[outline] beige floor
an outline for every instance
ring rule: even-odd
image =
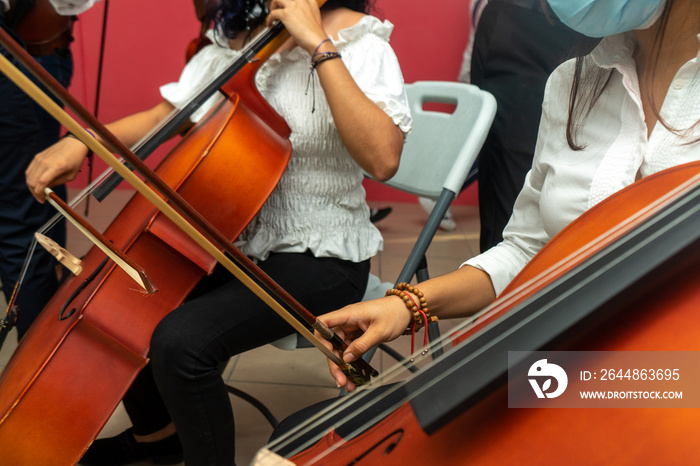
[[[338,391],[327,370],[324,356],[314,348],[285,351],[268,345],[232,358],[224,375],[229,384],[254,396],[264,403],[278,420],[317,401],[336,396]],[[427,216],[418,204],[392,204],[393,212],[377,224],[385,238],[385,250],[372,260],[372,271],[384,281],[394,282]],[[457,206],[452,210],[458,227],[454,232],[439,231],[428,252],[428,263],[431,277],[457,268],[460,263],[478,252],[478,213],[475,206]],[[265,445],[272,429],[263,416],[244,401],[232,396],[237,428],[236,444],[238,465],[249,464],[258,449]],[[99,229],[104,229],[130,194],[126,191],[117,191],[117,195],[110,196],[108,205],[91,202],[89,219]],[[120,405],[99,437],[115,435],[129,426],[128,418]],[[89,246],[76,231],[70,230],[67,248],[78,256],[84,254]],[[0,355],[0,368],[6,364],[16,344],[16,336],[11,333]],[[381,372],[395,362],[379,351],[371,363]],[[402,354],[408,355],[410,351],[410,337],[401,337],[390,345]],[[444,332],[457,323],[441,321],[441,327]],[[133,463],[138,466],[151,463]]]

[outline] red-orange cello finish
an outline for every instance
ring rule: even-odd
[[[188,61],[197,53],[203,48],[211,43],[209,39],[202,35],[201,35],[191,41],[188,45],[185,56],[185,60]]]
[[[345,442],[332,431],[311,448],[290,458],[296,464],[346,465],[351,464],[392,464],[508,465],[523,464],[550,465],[590,465],[687,464],[700,459],[700,445],[692,434],[700,429],[700,418],[694,409],[508,409],[507,386],[503,385],[431,435],[427,435],[418,423],[408,402],[355,439]],[[638,295],[603,325],[580,333],[556,349],[574,351],[700,351],[700,269],[694,264],[686,264],[668,272],[664,279],[652,284],[640,284]],[[496,301],[511,300],[497,315],[504,315],[525,298],[587,258],[600,244],[588,244],[602,237],[624,219],[635,216],[673,189],[700,174],[700,163],[690,163],[650,176],[619,192],[584,214],[547,244]],[[542,277],[543,272],[548,272],[539,282],[539,286],[514,297],[511,293],[534,278]],[[489,323],[490,318],[461,338],[471,335]],[[587,254],[569,256],[583,247]]]
[[[28,51],[35,56],[44,56],[52,53],[58,48],[64,47],[70,44],[73,21],[72,17],[58,14],[48,0],[36,0],[32,7],[17,25],[16,32],[24,41]],[[19,0],[10,0],[11,9],[15,7]]]
[[[190,41],[186,50],[185,57],[187,63],[194,55],[211,42],[205,35],[210,23],[207,13],[207,9],[205,0],[194,0],[195,13],[201,24],[198,37]]]
[[[162,317],[179,305],[199,280],[213,269],[217,262],[141,196],[135,195],[104,234],[149,274],[160,291],[152,295],[143,294],[123,271],[111,264],[99,270],[104,257],[95,247],[84,257],[82,274],[67,280],[47,306],[21,342],[0,378],[0,443],[3,447],[0,463],[10,465],[63,465],[76,463],[103,426],[147,360],[149,341],[153,330]],[[253,77],[265,58],[248,65],[227,84],[227,90],[237,89],[188,134],[159,166],[156,173],[231,240],[236,238],[266,200],[285,169],[291,153],[288,127],[253,87]],[[96,275],[76,296],[72,296],[90,274]],[[59,310],[66,304],[67,319],[58,320]],[[269,56],[278,42],[257,56]]]

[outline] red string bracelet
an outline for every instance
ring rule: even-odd
[[[427,326],[429,322],[439,320],[434,316],[430,316],[430,312],[427,306],[427,302],[424,295],[421,291],[407,283],[400,283],[394,288],[386,291],[386,296],[397,296],[401,298],[409,311],[413,314],[413,320],[404,333],[405,334],[411,334],[411,353],[414,353],[415,332],[426,326],[423,345],[425,350],[428,345],[428,339]],[[417,303],[411,294],[412,294],[419,298]]]

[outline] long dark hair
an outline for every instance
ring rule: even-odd
[[[252,31],[264,23],[266,17],[269,13],[266,0],[208,0],[208,14],[222,34],[229,39],[234,39],[239,33]],[[330,10],[341,7],[364,13],[369,13],[373,7],[374,0],[328,0],[321,9]]]
[[[597,67],[587,66],[588,56],[579,56],[576,60],[574,74],[570,94],[566,135],[568,144],[572,150],[581,150],[585,148],[586,144],[576,140],[578,132],[583,122],[607,87],[613,75],[613,70],[605,70]],[[673,2],[673,0],[668,0],[659,20],[659,27],[656,34],[648,62],[657,65]],[[669,130],[677,134],[685,130],[673,128],[662,118],[652,94],[649,94],[652,110],[658,121]],[[652,84],[655,76],[655,70],[651,77]],[[646,92],[652,92],[647,88]]]

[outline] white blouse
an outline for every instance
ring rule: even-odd
[[[586,66],[614,69],[611,81],[579,131],[576,142],[586,146],[582,151],[571,151],[566,140],[566,128],[570,90],[575,61],[568,61],[556,69],[548,80],[543,105],[543,111],[533,165],[515,205],[512,217],[504,230],[504,240],[492,249],[463,263],[487,271],[498,295],[545,243],[585,211],[636,180],[673,166],[700,159],[700,143],[687,143],[700,138],[700,130],[693,126],[700,118],[700,69],[697,56],[682,66],[672,82],[660,111],[662,118],[674,129],[685,130],[676,135],[658,121],[648,139],[633,54],[636,42],[632,33],[625,33],[604,39],[588,57]]]
[[[257,87],[265,98],[286,121],[292,131],[290,138],[293,150],[290,162],[279,183],[256,217],[241,235],[237,244],[247,256],[263,260],[272,252],[303,252],[308,249],[317,257],[333,257],[359,262],[374,256],[382,247],[382,236],[369,220],[369,211],[362,186],[363,172],[345,148],[337,131],[321,86],[315,73],[315,96],[313,84],[306,88],[310,73],[310,55],[298,47],[272,56],[261,68],[256,77]],[[340,31],[334,44],[354,79],[367,96],[389,115],[404,133],[409,133],[412,123],[400,68],[396,57],[388,42],[394,25],[366,15],[353,27]],[[161,95],[179,109],[184,107],[192,95],[210,79],[225,69],[241,54],[219,44],[203,48],[187,65],[178,82],[161,87]],[[197,122],[219,98],[214,96],[191,118]]]

